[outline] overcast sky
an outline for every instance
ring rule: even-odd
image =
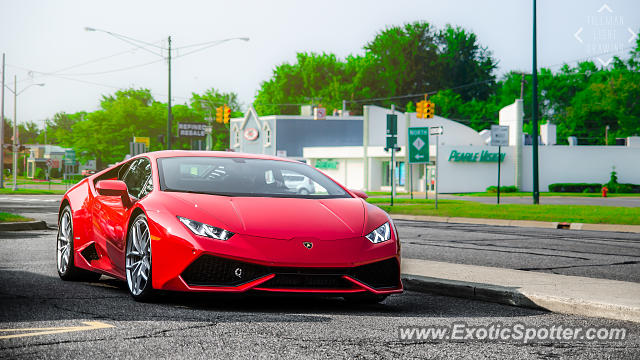
[[[362,47],[384,27],[416,21],[427,21],[439,27],[448,23],[461,26],[476,33],[481,44],[488,47],[499,62],[499,74],[512,70],[531,71],[531,0],[379,1],[375,0],[351,1],[243,1],[162,1],[111,0],[107,1],[0,0],[0,52],[6,53],[6,82],[13,89],[13,76],[17,75],[19,91],[30,84],[45,83],[44,87],[32,86],[18,97],[18,120],[40,122],[58,112],[92,111],[98,108],[101,95],[113,93],[117,88],[150,88],[157,100],[167,101],[167,67],[160,57],[140,49],[131,52],[133,46],[104,33],[84,31],[86,26],[102,29],[166,47],[166,38],[171,34],[174,48],[215,40],[236,37],[250,37],[250,42],[232,41],[173,60],[173,98],[176,103],[185,103],[192,92],[201,92],[212,87],[225,91],[237,92],[245,106],[251,102],[261,82],[268,79],[277,64],[294,61],[297,51],[330,52],[342,57],[363,52]],[[564,62],[599,56],[604,63],[614,54],[626,54],[634,42],[628,42],[640,28],[640,0],[538,0],[538,66],[556,69]],[[5,90],[5,115],[13,118],[13,93]],[[128,70],[96,74],[151,62],[158,62]],[[71,66],[104,57],[108,59],[76,67]],[[609,48],[619,52],[600,55]],[[185,49],[175,55],[187,54]]]

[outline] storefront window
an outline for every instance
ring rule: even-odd
[[[404,162],[396,162],[395,173],[395,183],[400,186],[404,186],[405,182],[405,166]],[[390,161],[382,161],[382,179],[381,186],[391,186],[391,176]]]

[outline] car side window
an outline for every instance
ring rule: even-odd
[[[127,186],[130,195],[139,199],[150,192],[149,185],[151,182],[151,163],[145,158],[140,158],[131,163],[129,168],[124,175],[122,179]]]

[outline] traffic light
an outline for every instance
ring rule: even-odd
[[[224,106],[221,106],[216,108],[216,122],[221,123],[223,123],[224,119]]]
[[[433,118],[434,114],[434,103],[429,100],[430,101],[426,101],[424,113],[424,118]]]
[[[223,106],[224,110],[223,119],[225,124],[228,124],[230,119],[231,111],[231,110],[226,104]]]
[[[419,101],[416,105],[417,118],[425,118],[425,109],[426,101],[422,100],[423,101]]]

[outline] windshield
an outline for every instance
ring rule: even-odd
[[[158,159],[161,189],[165,191],[190,192],[230,196],[323,198],[347,198],[351,197],[346,191],[322,173],[303,163],[283,161],[245,158],[210,157],[174,157]]]

